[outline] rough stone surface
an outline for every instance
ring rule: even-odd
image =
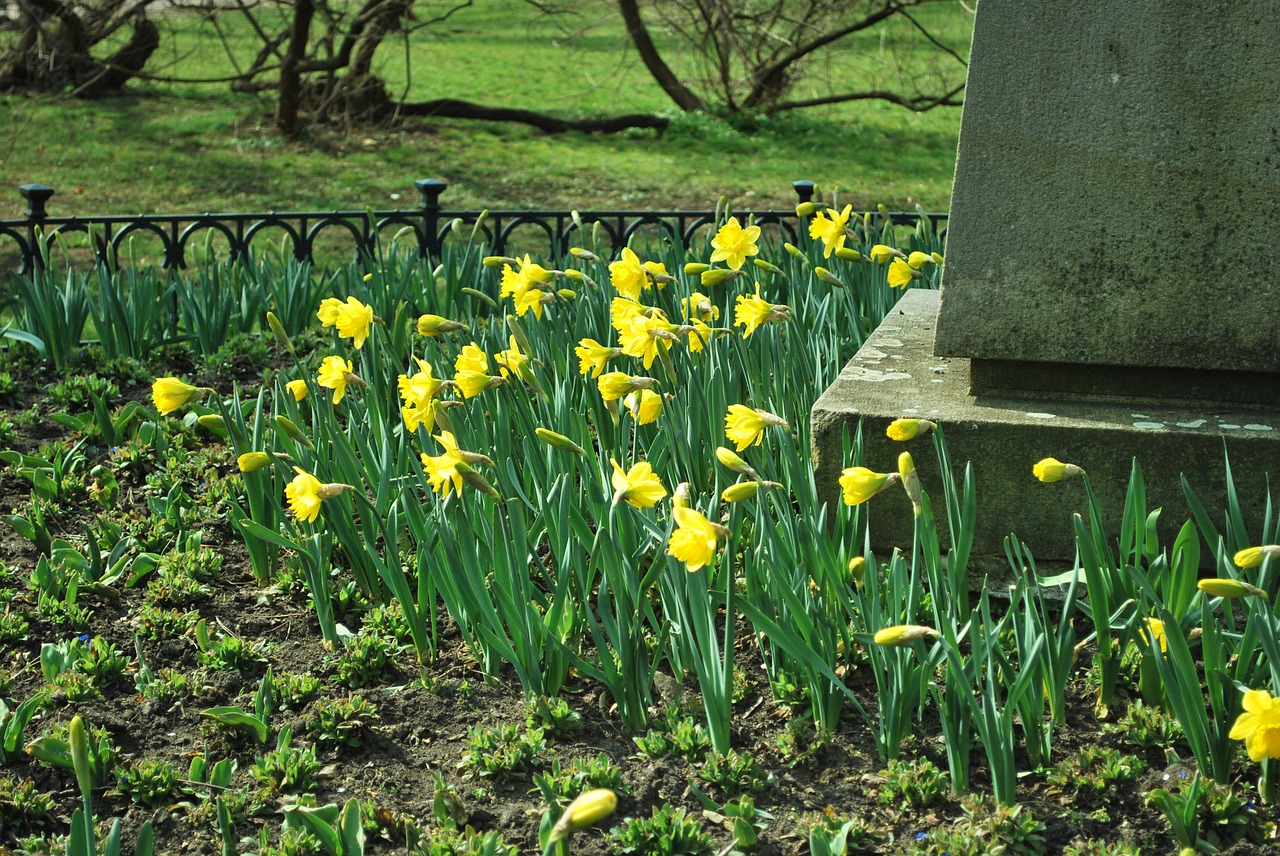
[[[1271,0],[1211,0],[1188,12],[1185,0],[1130,0],[1124,3],[1064,3],[1059,0],[984,0],[976,19],[951,212],[936,353],[981,359],[1261,372],[1280,372],[1280,254],[1274,246],[1280,227],[1280,18]]]
[[[1031,476],[1034,462],[1050,456],[1085,467],[1101,502],[1105,521],[1118,528],[1133,457],[1138,456],[1145,475],[1149,508],[1162,507],[1162,543],[1168,545],[1189,514],[1180,479],[1183,474],[1212,515],[1225,508],[1224,445],[1251,532],[1257,535],[1266,494],[1265,472],[1280,473],[1280,401],[1268,411],[1217,404],[1199,406],[1044,398],[1032,402],[1024,398],[970,394],[969,359],[934,357],[931,348],[938,317],[938,292],[914,290],[907,293],[812,409],[816,481],[831,507],[840,501],[838,479],[841,469],[854,462],[842,460],[842,436],[863,420],[866,466],[878,471],[894,471],[899,452],[910,449],[925,486],[940,510],[941,488],[931,442],[922,437],[905,444],[887,440],[885,429],[894,418],[917,415],[942,424],[954,468],[973,462],[978,506],[974,569],[999,574],[1004,567],[1002,539],[1012,532],[1029,544],[1037,561],[1067,563],[1073,559],[1072,514],[1086,510],[1084,486],[1079,480],[1043,485]],[[893,547],[911,550],[912,510],[903,491],[895,489],[871,499],[869,510],[870,536],[879,556],[886,557]]]

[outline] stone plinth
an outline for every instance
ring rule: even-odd
[[[942,423],[954,467],[973,462],[978,500],[974,570],[1000,574],[1006,567],[1001,543],[1011,531],[1029,544],[1038,562],[1069,563],[1075,555],[1071,514],[1086,511],[1084,488],[1079,480],[1046,485],[1033,479],[1032,464],[1048,455],[1086,467],[1100,500],[1112,539],[1118,537],[1122,504],[1134,456],[1138,457],[1146,477],[1148,508],[1162,507],[1162,543],[1168,545],[1190,513],[1179,481],[1183,472],[1211,515],[1225,508],[1224,446],[1229,454],[1238,495],[1254,516],[1261,512],[1266,490],[1265,472],[1280,473],[1280,400],[1271,409],[1215,403],[1197,406],[1184,403],[1038,398],[970,393],[970,360],[933,356],[932,349],[939,304],[937,291],[910,290],[813,407],[813,438],[817,484],[831,507],[840,501],[838,479],[842,467],[842,433],[864,419],[865,465],[877,471],[894,471],[899,452],[910,450],[941,518],[941,488],[931,441],[924,437],[902,444],[884,436],[888,423],[902,415],[927,418]],[[882,557],[894,546],[911,549],[912,510],[903,490],[895,489],[875,497],[868,505],[872,542]],[[1261,531],[1257,519],[1248,521],[1252,532]]]

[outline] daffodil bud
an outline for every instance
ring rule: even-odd
[[[940,265],[944,264],[944,257],[942,254],[935,251],[930,254],[935,264]]]
[[[336,497],[348,491],[356,489],[351,485],[340,483],[327,483],[322,485],[316,492],[316,496],[321,500],[325,500]]]
[[[266,315],[268,326],[274,336],[277,340],[291,355],[295,353],[294,347],[282,324],[274,312],[268,311]]]
[[[1199,580],[1197,586],[1200,591],[1215,597],[1236,598],[1251,596],[1265,596],[1266,592],[1260,588],[1238,580],[1226,578],[1209,578]]]
[[[691,504],[691,489],[689,483],[683,482],[676,486],[672,495],[672,503],[675,508],[689,508]]]
[[[1084,470],[1077,465],[1064,463],[1054,458],[1050,457],[1037,462],[1033,467],[1033,474],[1041,483],[1052,483],[1083,474]]]
[[[686,275],[700,275],[704,272],[710,269],[711,265],[702,263],[691,262],[685,264],[683,270]]]
[[[483,228],[491,212],[486,208],[481,211],[477,217],[471,229],[471,238],[473,241]]]
[[[795,258],[806,258],[803,252],[793,244],[789,242],[784,242],[784,249]]]
[[[929,420],[913,418],[900,418],[895,420],[887,427],[886,434],[888,438],[897,441],[907,441],[936,428],[937,424]]]
[[[599,257],[594,253],[586,249],[578,247],[571,247],[568,252],[576,258],[587,261],[599,261]]]
[[[818,210],[819,206],[815,202],[807,201],[798,204],[795,209],[797,217],[809,217]]]
[[[465,463],[456,463],[455,468],[466,483],[481,493],[497,501],[502,501],[502,496],[493,485],[484,478],[481,474]]]
[[[565,810],[548,835],[548,845],[561,841],[573,833],[599,822],[610,816],[616,811],[617,799],[615,794],[612,790],[600,788],[587,791],[577,797]]]
[[[535,427],[535,434],[538,438],[552,447],[583,456],[587,455],[585,450],[567,437],[543,427]]]
[[[565,288],[555,291],[555,296],[562,300],[569,301],[575,300],[577,295],[576,291]]]
[[[843,261],[856,262],[863,260],[862,254],[858,251],[847,247],[839,247],[834,252],[835,256]]]
[[[86,800],[90,799],[93,785],[89,754],[89,741],[86,728],[81,717],[77,715],[72,718],[68,728],[68,745],[74,772],[82,797]]]
[[[481,301],[491,308],[497,308],[497,301],[489,295],[476,289],[468,287],[464,287],[460,289],[460,293]]]
[[[874,636],[875,644],[892,647],[899,647],[928,638],[934,638],[940,635],[936,630],[927,626],[917,625],[896,625],[877,631]]]
[[[306,381],[301,379],[295,379],[285,384],[286,390],[294,397],[295,401],[302,401],[307,395],[309,391]]]
[[[240,455],[237,459],[238,468],[243,473],[255,472],[268,466],[271,461],[271,456],[264,452],[258,451],[254,451]]]
[[[904,451],[898,457],[899,474],[905,490],[913,505],[914,510],[917,517],[921,512],[921,505],[922,487],[911,454]]]
[[[721,497],[724,502],[729,503],[734,503],[754,498],[759,490],[759,482],[755,481],[740,481],[730,486],[723,491]]]
[[[825,268],[820,266],[815,266],[814,273],[823,281],[836,287],[843,288],[844,284],[842,280]]]
[[[761,258],[757,257],[751,260],[756,267],[769,273],[779,274],[782,273],[781,269],[769,262]]]
[[[863,585],[865,575],[866,559],[860,555],[851,559],[848,564],[848,571],[851,579],[856,587],[859,588]]]
[[[752,479],[758,479],[756,472],[750,465],[735,452],[725,447],[721,446],[716,448],[715,453],[718,462],[731,471],[747,476]]]
[[[487,256],[482,259],[482,265],[489,268],[499,269],[504,265],[508,265],[515,266],[519,264],[518,260],[514,258],[506,256]]]
[[[274,419],[274,423],[277,429],[294,441],[309,449],[314,450],[314,446],[310,440],[301,430],[298,426],[286,417],[282,415],[277,415]]]
[[[1240,568],[1253,568],[1260,567],[1268,556],[1280,557],[1280,545],[1266,545],[1257,547],[1251,547],[1237,552],[1233,558],[1234,563]]]
[[[225,436],[227,432],[227,426],[225,420],[222,416],[214,414],[206,414],[198,417],[197,422],[204,428],[217,434]]]
[[[743,275],[745,271],[739,270],[732,270],[720,268],[713,268],[702,272],[700,276],[700,282],[702,286],[712,287],[721,285],[738,277]]]
[[[571,268],[565,270],[564,273],[567,278],[577,283],[583,282],[584,276],[581,271]]]
[[[416,326],[418,334],[427,337],[434,337],[445,333],[469,330],[468,325],[434,314],[424,314],[417,319]]]

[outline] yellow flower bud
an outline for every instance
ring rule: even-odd
[[[588,261],[598,261],[599,257],[591,251],[578,247],[571,247],[568,252],[576,258]],[[570,271],[565,271],[567,275]]]
[[[1052,483],[1083,474],[1084,470],[1080,467],[1073,464],[1067,464],[1050,457],[1037,462],[1033,467],[1033,474],[1041,483]]]
[[[796,215],[799,217],[808,217],[818,210],[819,205],[810,201],[800,203],[796,207]]]
[[[1265,596],[1267,592],[1257,587],[1239,580],[1224,578],[1209,578],[1199,580],[1197,586],[1200,591],[1215,597],[1236,598],[1251,596]]]
[[[482,265],[489,268],[497,269],[501,269],[503,265],[508,265],[515,267],[520,264],[519,260],[511,257],[503,256],[490,256],[482,258]]]
[[[584,279],[584,276],[581,271],[571,268],[564,271],[565,276],[576,283],[582,283]]]
[[[754,265],[762,270],[771,273],[781,273],[781,269],[766,260],[757,257],[752,260]]]
[[[72,718],[68,728],[68,746],[76,779],[83,798],[88,800],[91,795],[93,785],[89,754],[89,742],[86,728],[81,717],[77,715]]]
[[[728,503],[733,503],[755,498],[760,486],[758,481],[740,481],[730,486],[723,491],[721,496],[722,500]]]
[[[899,474],[905,490],[913,505],[914,511],[917,516],[921,513],[921,505],[922,487],[911,454],[904,451],[899,456],[898,462]]]
[[[757,478],[755,471],[748,463],[733,451],[725,447],[721,446],[716,448],[715,453],[718,462],[730,470],[740,474],[746,475],[751,478]]]
[[[227,432],[226,422],[222,416],[214,414],[206,414],[198,417],[196,422],[208,430],[224,436]]]
[[[899,647],[927,638],[939,637],[940,633],[932,628],[920,625],[896,625],[877,631],[874,636],[875,643],[884,646]]]
[[[930,254],[935,264],[942,265],[944,261],[944,258],[942,254],[935,251]]]
[[[857,262],[862,260],[862,255],[859,251],[846,247],[839,247],[834,252],[837,258],[850,262]]]
[[[691,504],[691,489],[689,483],[681,482],[674,490],[672,496],[672,503],[675,508],[689,508]]]
[[[314,450],[314,445],[298,426],[286,417],[282,415],[277,415],[274,419],[274,423],[277,428],[289,438],[309,449]]]
[[[579,445],[575,443],[567,437],[543,427],[535,427],[535,434],[538,438],[552,447],[584,456],[586,455],[585,450]]]
[[[464,323],[451,320],[435,314],[424,314],[418,318],[416,325],[417,332],[421,335],[427,337],[432,337],[451,332],[469,330],[468,326]]]
[[[1262,565],[1267,556],[1280,557],[1280,545],[1267,545],[1258,547],[1251,547],[1237,552],[1233,558],[1234,563],[1240,568],[1256,568]]]
[[[238,468],[243,473],[253,472],[261,469],[269,465],[271,461],[271,456],[264,452],[256,451],[240,455],[237,459]]]
[[[372,281],[374,276],[373,273],[366,273],[362,278],[363,282],[367,283]]]
[[[801,258],[806,258],[801,250],[793,244],[789,242],[784,242],[784,249],[794,257]]]
[[[866,562],[865,558],[860,555],[849,560],[848,569],[851,578],[855,586],[859,588],[863,585],[865,574]]]
[[[295,401],[301,401],[306,398],[309,390],[306,381],[301,379],[296,379],[285,384],[286,390],[293,395]]]
[[[584,792],[571,802],[549,833],[548,844],[559,842],[575,832],[585,828],[609,817],[616,811],[617,799],[612,790],[601,788]]]
[[[713,268],[702,272],[700,276],[700,282],[702,286],[712,287],[721,285],[744,274],[744,270],[717,269]]]
[[[566,288],[562,288],[555,292],[556,296],[565,301],[571,301],[577,298],[576,291]]]
[[[928,420],[909,418],[900,418],[893,421],[886,429],[887,438],[897,441],[908,441],[937,427],[935,423]]]
[[[295,353],[294,347],[282,324],[274,312],[268,311],[266,315],[268,326],[274,336],[280,343],[291,355]]]
[[[820,266],[815,266],[814,273],[825,282],[839,288],[844,288],[844,283],[840,278],[825,268]]]
[[[702,263],[691,262],[685,264],[683,270],[686,275],[699,275],[710,269],[710,265]]]

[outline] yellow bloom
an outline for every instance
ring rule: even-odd
[[[664,311],[656,307],[651,307],[623,297],[617,297],[612,300],[610,305],[611,325],[620,333],[626,331],[634,320],[640,317],[651,318],[657,318],[666,321],[667,317]]]
[[[611,401],[623,398],[627,394],[637,390],[652,388],[657,382],[654,378],[643,376],[633,376],[621,371],[616,371],[602,374],[598,380],[598,386],[604,401]]]
[[[339,308],[336,319],[335,324],[339,336],[352,339],[354,348],[361,349],[369,334],[374,318],[374,314],[371,306],[364,304],[354,297],[349,297],[346,303]]]
[[[306,398],[309,391],[306,381],[301,379],[295,379],[285,384],[285,389],[294,397],[295,401],[301,401]]]
[[[677,335],[686,339],[690,351],[696,353],[702,351],[716,333],[711,327],[701,321],[695,320],[691,324],[683,325],[676,330]],[[729,334],[726,329],[722,334]]]
[[[175,377],[158,378],[153,384],[152,391],[152,400],[158,412],[162,414],[167,414],[184,406],[194,400],[201,398],[212,390],[194,386],[184,382]]]
[[[489,374],[488,356],[474,341],[463,347],[463,348],[455,360],[455,372],[471,371]]]
[[[667,553],[685,564],[688,572],[695,572],[711,563],[716,552],[718,537],[723,529],[713,524],[701,513],[689,507],[675,507],[673,513],[677,527],[672,533],[668,544]]]
[[[648,276],[649,284],[656,286],[659,290],[664,289],[667,283],[675,281],[675,278],[668,273],[663,262],[647,261],[641,264]]]
[[[491,460],[484,455],[459,449],[454,435],[450,432],[445,431],[433,437],[444,448],[444,455],[432,456],[422,453],[420,457],[430,483],[434,491],[447,494],[452,483],[457,495],[461,495],[464,481],[473,482],[476,487],[491,495],[497,492],[481,477],[470,470],[470,464],[479,463],[493,464]]]
[[[1037,462],[1033,467],[1033,474],[1041,483],[1051,483],[1082,474],[1084,470],[1078,466],[1061,462],[1054,458],[1050,457]]]
[[[895,420],[887,427],[886,432],[888,438],[897,441],[908,441],[937,427],[935,423],[928,420],[909,418],[900,418]]]
[[[874,262],[884,264],[895,258],[901,258],[903,254],[896,249],[883,244],[877,244],[872,247],[869,254]]]
[[[539,285],[550,282],[557,274],[531,262],[529,255],[525,255],[523,259],[513,260],[519,267],[518,271],[513,268],[509,262],[503,262],[500,297],[511,297],[518,305],[530,289],[537,289]]]
[[[324,327],[330,327],[335,325],[340,311],[344,302],[336,298],[326,298],[321,301],[317,316]]]
[[[527,384],[536,385],[536,379],[532,373],[529,356],[523,353],[514,334],[509,336],[509,348],[494,355],[494,361],[498,364],[501,376],[506,377],[512,374]]]
[[[724,261],[731,270],[740,270],[745,263],[746,258],[758,254],[758,248],[755,242],[759,237],[761,232],[760,227],[754,225],[743,228],[736,217],[731,217],[718,231],[711,243],[714,251],[710,258],[710,262]]]
[[[1264,546],[1247,548],[1236,553],[1233,558],[1233,563],[1242,568],[1256,568],[1262,565],[1267,556],[1280,557],[1280,545],[1266,545]]]
[[[865,558],[860,555],[849,560],[848,565],[848,571],[853,582],[856,587],[860,588],[863,584],[865,576],[866,562]]]
[[[760,295],[760,284],[756,282],[754,296],[739,295],[736,299],[734,326],[745,326],[744,338],[750,337],[762,324],[774,321],[784,321],[790,318],[791,308],[785,305],[774,305],[762,299]]]
[[[445,381],[435,378],[431,364],[414,356],[420,370],[411,377],[403,374],[398,377],[398,388],[403,401],[402,415],[407,431],[416,431],[419,424],[424,424],[429,432],[434,427],[436,412],[434,399],[445,385]]]
[[[620,294],[633,300],[639,300],[642,291],[650,286],[646,271],[637,255],[628,247],[623,247],[620,259],[609,265],[610,277],[611,284]]]
[[[656,421],[662,413],[664,402],[662,396],[650,389],[644,389],[636,392],[629,393],[624,399],[623,403],[638,425],[650,424]]]
[[[720,310],[718,306],[713,305],[706,295],[696,291],[681,300],[682,317],[686,319],[694,319],[709,323],[716,321],[720,316]]]
[[[913,269],[918,271],[923,269],[925,265],[934,262],[933,258],[929,254],[919,251],[914,251],[907,257],[907,264]]]
[[[725,418],[726,436],[736,444],[737,450],[741,451],[752,445],[759,445],[762,441],[765,429],[770,426],[788,427],[788,423],[779,417],[766,411],[753,409],[741,404],[734,404],[729,407]]]
[[[900,258],[894,258],[888,272],[888,282],[891,287],[905,289],[918,274],[907,262]]]
[[[867,501],[896,482],[900,477],[898,473],[877,473],[865,467],[858,466],[844,469],[839,480],[843,495],[844,502],[849,505],[858,505]]]
[[[586,375],[589,371],[596,378],[600,377],[607,362],[622,353],[621,349],[605,346],[593,339],[583,338],[575,349],[575,353],[580,361],[580,374]]]
[[[906,645],[916,641],[939,636],[939,632],[928,626],[916,625],[896,625],[877,631],[874,636],[875,643],[883,646],[898,647]]]
[[[344,396],[348,385],[353,382],[361,381],[354,373],[352,363],[337,355],[332,355],[324,358],[318,373],[318,382],[319,386],[333,390],[332,404],[338,404]]]
[[[665,353],[678,338],[674,331],[674,326],[659,317],[648,317],[641,315],[632,319],[627,326],[619,335],[619,342],[623,354],[642,360],[645,370],[649,369],[659,353]]]
[[[847,237],[846,226],[852,209],[852,205],[846,205],[842,211],[838,213],[833,209],[828,208],[825,214],[820,212],[810,221],[809,232],[811,239],[822,239],[824,246],[824,258],[829,258],[833,251],[842,248]]]
[[[284,489],[290,512],[298,519],[307,522],[313,522],[317,519],[323,500],[336,496],[347,490],[352,490],[352,486],[339,483],[323,484],[314,476],[295,466],[295,477]]]
[[[648,508],[654,505],[668,494],[648,462],[639,462],[624,472],[615,459],[610,460],[613,471],[611,482],[614,489],[612,504],[616,505],[619,501],[625,501],[637,508]]]
[[[506,382],[504,378],[490,375],[485,372],[466,370],[462,370],[455,373],[454,382],[465,398],[473,398],[488,389],[501,385]]]
[[[1143,637],[1147,639],[1148,645],[1158,644],[1159,648],[1162,653],[1167,651],[1167,637],[1164,623],[1158,619],[1149,617],[1145,619],[1146,626],[1143,631]]]
[[[253,451],[238,456],[237,463],[239,470],[243,473],[253,472],[262,469],[270,464],[271,458],[267,453],[258,451]]]
[[[1246,692],[1242,704],[1244,710],[1231,728],[1229,739],[1244,741],[1251,760],[1258,762],[1266,758],[1280,758],[1280,699],[1274,699],[1268,691],[1251,690]]]
[[[424,337],[434,337],[448,332],[463,331],[469,329],[466,324],[448,319],[438,315],[430,314],[424,314],[418,318],[416,326],[417,332]]]

